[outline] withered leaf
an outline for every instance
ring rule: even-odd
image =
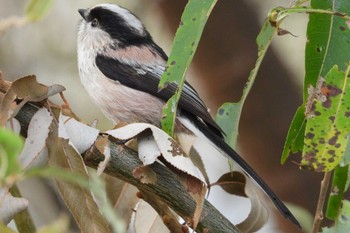
[[[38,83],[35,75],[30,75],[19,79],[13,82],[4,97],[0,107],[0,124],[4,125],[8,119],[17,114],[17,113],[24,104],[29,101],[34,102],[38,102],[43,100],[66,89],[60,85],[54,85],[49,87],[42,84]]]
[[[27,199],[14,197],[10,193],[8,188],[2,187],[4,188],[0,188],[0,221],[6,224],[7,224],[13,219],[16,214],[22,211],[27,208],[29,203]]]
[[[91,192],[84,188],[61,180],[56,180],[59,191],[65,202],[75,219],[81,231],[94,233],[107,232],[105,233],[111,232],[107,222],[100,212],[98,207],[93,198]],[[62,168],[72,172],[76,172],[84,177],[88,178],[87,171],[80,154],[78,154],[76,150],[71,147],[67,139],[58,138],[57,128],[52,125],[52,130],[49,135],[47,142],[47,146],[49,150],[49,165]]]
[[[154,209],[146,202],[141,200],[138,204],[136,208],[136,212],[135,216],[134,221],[135,222],[131,223],[136,233],[147,233],[160,232],[165,233],[170,232],[166,226],[164,224],[162,219]]]
[[[221,176],[215,184],[217,184],[218,185],[228,193],[239,196],[246,197],[247,197],[246,192],[245,194],[246,182],[246,177],[241,173],[237,171],[233,171],[231,172],[225,173],[225,174]]]
[[[28,135],[26,139],[24,147],[19,157],[22,164],[25,168],[32,166],[43,164],[47,162],[46,144],[46,140],[48,136],[51,123],[53,119],[49,112],[46,108],[42,108],[36,112],[32,118],[29,125],[28,130]]]

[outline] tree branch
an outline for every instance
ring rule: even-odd
[[[110,175],[118,178],[131,184],[144,191],[157,196],[161,201],[165,203],[184,219],[191,219],[196,207],[196,203],[189,194],[180,182],[177,176],[166,167],[158,163],[155,163],[149,166],[156,174],[158,179],[155,184],[146,184],[142,183],[132,175],[135,168],[136,168],[144,164],[139,160],[137,153],[124,145],[123,144],[119,145],[112,141],[110,142],[111,154],[111,158],[104,172]],[[224,233],[231,232],[235,233],[240,232],[237,228],[214,207],[206,200],[205,200],[199,224],[196,230],[198,232],[213,232]],[[26,136],[26,130],[33,115],[38,110],[37,106],[31,103],[27,103],[19,112],[16,117],[19,120],[22,127],[22,135]],[[100,153],[98,149],[94,146],[82,155],[86,165],[91,167],[96,168],[100,162],[104,160],[104,155]]]
[[[312,233],[316,233],[319,232],[319,229],[322,221],[324,217],[323,212],[324,204],[326,199],[327,193],[328,188],[332,172],[326,172],[322,181],[321,182],[320,192],[319,195],[316,212],[315,215],[313,224]]]

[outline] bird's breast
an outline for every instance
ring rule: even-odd
[[[78,62],[80,78],[85,89],[93,100],[107,117],[116,123],[123,122],[131,123],[138,122],[150,123],[159,127],[162,114],[162,108],[164,104],[164,101],[147,93],[133,89],[123,85],[118,82],[108,78],[98,69],[93,58],[94,56],[85,52],[81,54],[78,53]]]

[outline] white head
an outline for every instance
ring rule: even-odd
[[[82,44],[87,45],[92,48],[102,49],[107,46],[113,46],[124,47],[130,45],[138,45],[143,43],[147,43],[152,40],[151,36],[137,17],[128,10],[117,5],[113,4],[99,4],[89,9],[80,9],[79,12],[83,18],[82,22],[80,23],[78,35],[78,44]]]

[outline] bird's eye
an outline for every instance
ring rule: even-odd
[[[94,18],[91,23],[91,26],[94,27],[98,26],[98,20],[95,18]]]

